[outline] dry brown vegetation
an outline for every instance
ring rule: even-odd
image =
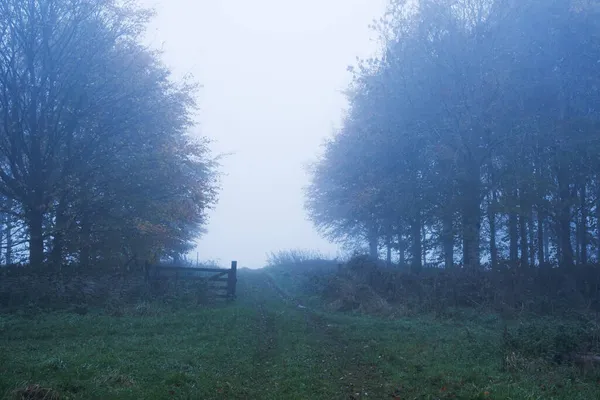
[[[448,307],[472,308],[503,313],[532,312],[538,315],[552,315],[577,312],[600,312],[600,269],[595,265],[575,266],[568,268],[523,268],[504,266],[494,269],[479,268],[475,269],[458,267],[449,269],[426,268],[417,273],[390,267],[371,261],[367,256],[360,256],[352,259],[333,276],[323,278],[324,299],[332,308],[342,310],[355,310],[378,313],[388,308],[390,304],[421,312],[440,311]]]

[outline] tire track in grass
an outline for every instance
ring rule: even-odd
[[[252,364],[251,381],[256,382],[262,382],[262,393],[248,393],[249,397],[258,396],[262,398],[272,398],[267,395],[272,387],[272,383],[277,378],[275,361],[279,352],[277,336],[276,314],[273,310],[273,299],[276,299],[277,293],[269,290],[269,286],[265,284],[263,274],[258,271],[243,271],[238,281],[240,285],[238,292],[238,301],[255,311],[255,325],[249,334],[254,336],[247,338],[242,338],[238,340],[250,340],[254,342],[254,350],[252,356]]]
[[[305,324],[304,334],[309,335],[318,346],[317,353],[321,354],[321,358],[326,358],[330,368],[334,368],[336,372],[329,371],[329,380],[335,380],[340,390],[339,399],[354,399],[373,398],[373,396],[382,396],[385,391],[382,377],[377,370],[377,366],[370,362],[363,361],[364,355],[370,346],[352,339],[343,331],[349,327],[342,327],[341,323],[323,313],[304,306],[301,302],[281,289],[270,275],[263,272],[264,284],[269,288],[262,293],[276,293],[282,302],[291,307],[303,311]]]

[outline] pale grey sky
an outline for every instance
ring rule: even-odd
[[[267,252],[295,248],[314,249],[335,256],[338,248],[320,237],[305,216],[302,188],[309,182],[304,165],[316,158],[323,140],[338,126],[346,102],[341,93],[351,78],[345,67],[355,63],[356,56],[365,57],[376,52],[375,34],[368,29],[368,25],[383,14],[387,0],[141,0],[140,4],[156,8],[157,14],[148,31],[149,45],[165,50],[164,59],[178,77],[190,73],[203,87],[200,94],[199,133],[214,140],[212,150],[216,153],[234,153],[223,161],[222,189],[216,210],[210,214],[208,233],[198,240],[200,260],[212,259],[224,264],[235,258],[243,266],[254,268],[264,266]]]

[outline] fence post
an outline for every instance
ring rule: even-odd
[[[231,268],[228,275],[228,280],[227,287],[228,297],[231,298],[235,298],[236,294],[237,271],[237,261],[232,261],[231,264]]]

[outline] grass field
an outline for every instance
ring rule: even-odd
[[[561,367],[533,359],[505,359],[502,337],[502,325],[496,316],[464,316],[441,320],[426,316],[392,320],[341,314],[329,314],[298,307],[293,302],[283,301],[281,292],[265,279],[264,273],[241,271],[239,279],[239,298],[233,305],[192,310],[152,305],[117,318],[93,311],[85,315],[62,313],[0,316],[0,394],[6,398],[26,398],[19,389],[38,384],[38,393],[47,388],[46,398],[75,399],[527,399],[600,399],[600,384],[593,372],[586,375],[571,367]]]

